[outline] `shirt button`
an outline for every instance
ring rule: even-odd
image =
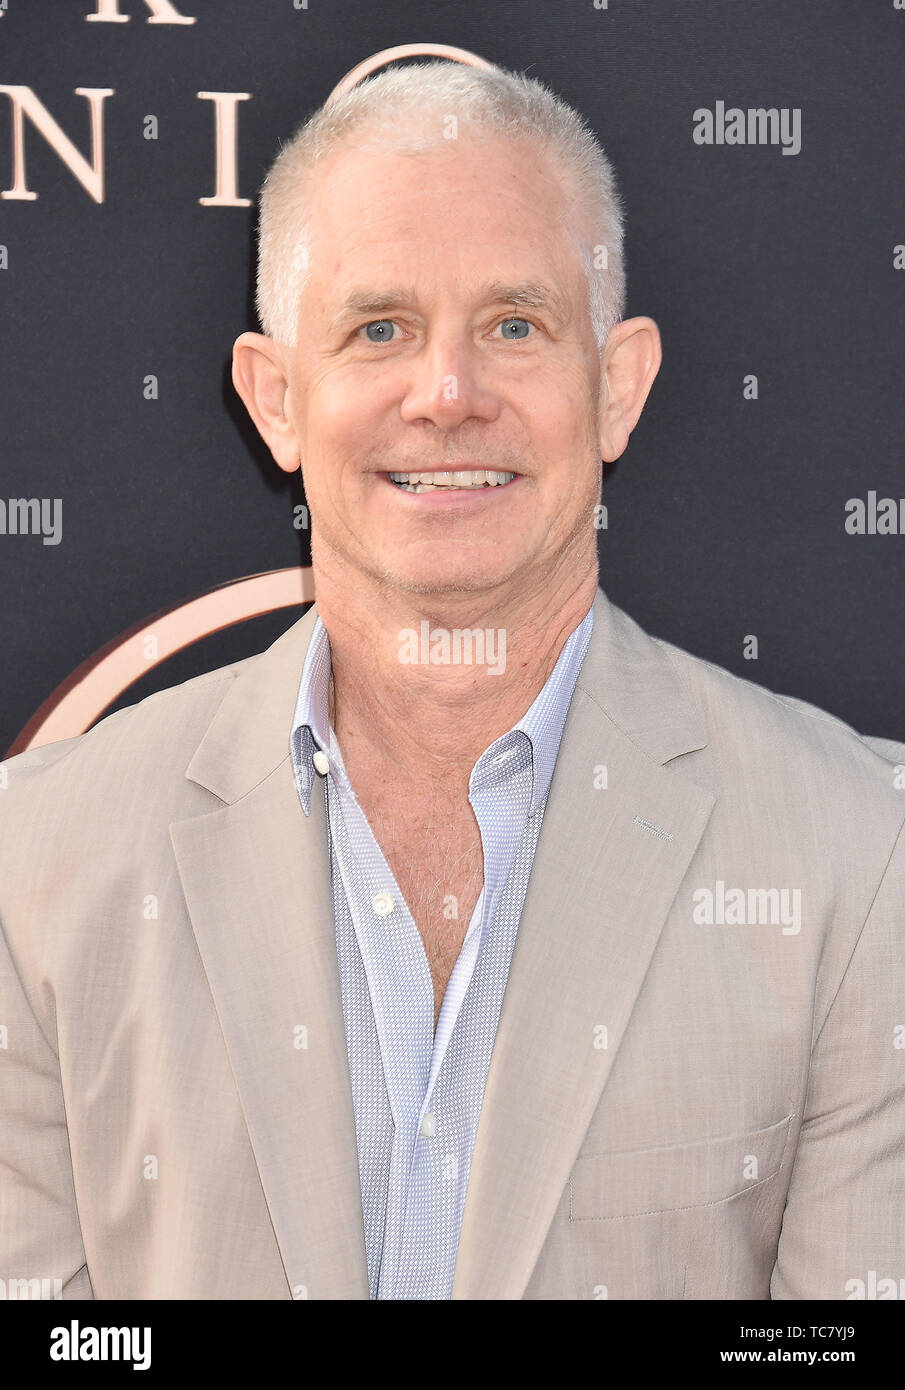
[[[374,896],[372,900],[372,907],[374,912],[381,917],[389,915],[394,909],[394,901],[389,893],[382,892]]]
[[[326,775],[329,770],[329,761],[327,756],[322,750],[316,750],[313,755],[313,763],[316,771],[322,775]]]
[[[436,1132],[436,1119],[434,1114],[430,1113],[426,1113],[421,1121],[420,1131],[423,1136],[427,1138],[435,1137]]]

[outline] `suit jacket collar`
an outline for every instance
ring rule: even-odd
[[[594,601],[594,624],[590,643],[576,686],[647,756],[659,765],[678,755],[705,746],[707,739],[702,716],[676,673],[663,643],[652,637],[598,588]],[[316,603],[261,655],[246,664],[226,693],[186,770],[186,776],[232,804],[290,756],[289,739],[303,665],[318,614]]]

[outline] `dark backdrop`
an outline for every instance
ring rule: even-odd
[[[53,688],[93,651],[148,615],[238,576],[308,562],[307,537],[292,526],[300,479],[279,473],[233,394],[228,371],[233,338],[257,324],[253,310],[254,207],[203,207],[214,190],[214,106],[199,91],[250,93],[238,106],[238,194],[252,200],[278,145],[353,66],[377,50],[416,40],[454,44],[541,79],[577,108],[597,131],[616,167],[627,210],[628,315],[651,314],[662,328],[665,362],[626,455],[604,474],[609,527],[600,533],[602,587],[648,630],[769,688],[814,702],[867,733],[905,740],[905,534],[849,535],[844,527],[848,499],[902,495],[904,271],[895,267],[905,239],[905,13],[894,0],[609,0],[530,0],[490,4],[457,0],[307,0],[177,0],[194,25],[153,23],[149,0],[118,0],[125,22],[87,22],[87,14],[118,9],[107,0],[0,0],[0,84],[29,87],[84,155],[90,157],[89,103],[75,88],[114,88],[104,103],[105,200],[95,202],[28,119],[24,128],[30,201],[0,199],[0,285],[1,497],[62,498],[62,543],[46,547],[37,535],[0,535],[3,667],[0,753]],[[784,156],[780,146],[699,146],[692,138],[694,110],[726,106],[801,109],[801,153]],[[132,685],[119,704],[261,649],[300,615],[291,608],[206,639]],[[0,93],[0,188],[12,188],[12,100]],[[758,400],[743,399],[746,375],[758,377]],[[146,375],[158,376],[159,398],[143,398]],[[743,657],[747,635],[758,636],[758,660]],[[158,117],[158,139],[143,138],[148,114]]]

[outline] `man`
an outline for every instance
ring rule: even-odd
[[[905,748],[882,740],[875,751],[832,715],[762,689],[646,634],[599,590],[595,518],[603,461],[623,453],[661,362],[655,322],[622,318],[621,218],[610,166],[577,116],[533,80],[439,63],[387,72],[329,105],[282,152],[263,189],[258,294],[265,334],[243,333],[234,346],[234,383],[280,468],[303,468],[318,602],[265,653],[144,700],[82,735],[13,760],[0,806],[4,930],[0,1242],[3,1278],[58,1278],[64,1297],[399,1299],[846,1299],[861,1281],[905,1275],[905,1070],[903,994],[904,809],[891,760]]]

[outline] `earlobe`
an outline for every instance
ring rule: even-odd
[[[627,446],[630,432],[621,403],[615,400],[609,408],[601,430],[599,442],[602,462],[613,463],[621,456]]]

